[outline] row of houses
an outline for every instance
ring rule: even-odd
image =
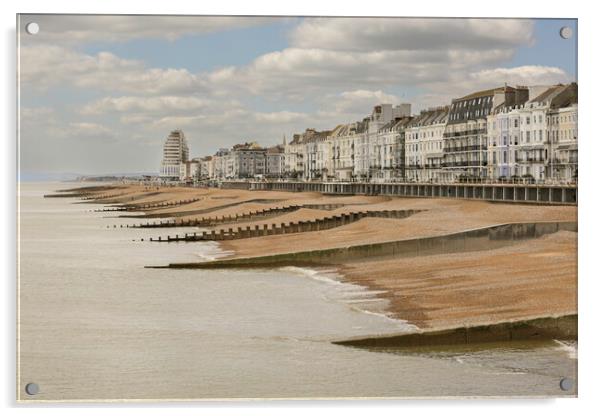
[[[166,180],[176,180],[186,182],[194,182],[210,180],[262,178],[281,178],[284,172],[284,145],[273,146],[268,148],[262,147],[255,142],[247,142],[235,145],[231,148],[219,149],[214,155],[187,160],[188,146],[184,133],[180,130],[174,130],[169,135],[165,145],[160,177]],[[178,140],[181,148],[187,150],[179,153],[175,156],[173,150],[175,136]]]
[[[451,104],[427,109],[412,116],[410,104],[382,104],[374,107],[371,114],[360,121],[339,125],[331,130],[320,131],[308,129],[277,146],[265,148],[254,142],[238,144],[229,149],[221,149],[214,155],[205,158],[180,161],[180,180],[267,178],[312,181],[436,182],[475,180],[504,180],[525,179],[538,182],[549,181],[572,182],[577,179],[577,85],[572,83],[567,85],[502,87],[480,91],[452,100]],[[173,144],[168,137],[167,143],[173,150]]]

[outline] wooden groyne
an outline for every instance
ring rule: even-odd
[[[201,215],[228,208],[249,203],[259,203],[264,204],[280,202],[280,199],[250,199],[252,200],[247,200],[206,208],[191,210],[166,213],[146,213],[142,215],[120,215],[121,218],[154,218],[177,217],[196,215]]]
[[[379,195],[405,197],[450,198],[472,199],[499,202],[529,203],[555,205],[576,205],[578,198],[577,185],[525,184],[513,184],[497,183],[493,184],[465,183],[442,184],[434,183],[381,183],[359,182],[313,182],[289,181],[285,182],[253,181],[230,181],[221,183],[221,188],[255,190],[302,192],[319,192],[324,194],[343,195]]]
[[[104,212],[127,211],[136,211],[151,210],[168,208],[177,206],[181,206],[189,204],[200,201],[202,198],[192,198],[190,199],[173,201],[169,202],[162,202],[151,204],[125,204],[121,206],[117,206],[100,209],[95,210],[95,212]]]
[[[333,341],[332,344],[372,349],[385,349],[430,346],[443,346],[476,344],[496,342],[522,341],[563,340],[577,340],[578,320],[577,314],[570,314],[566,315],[541,317],[536,318],[501,322],[484,325],[467,326],[444,329],[413,332],[400,334],[371,337],[364,337]]]
[[[84,196],[80,198],[81,200],[86,201],[91,201],[118,198],[132,194],[132,192],[123,192],[121,193],[110,194],[94,195]]]
[[[211,217],[204,217],[197,219],[180,220],[176,219],[168,221],[156,221],[133,225],[130,225],[129,228],[163,228],[186,227],[205,227],[223,224],[252,221],[256,219],[264,219],[276,217],[288,213],[296,211],[303,208],[325,210],[333,210],[345,206],[345,204],[304,204],[300,205],[290,205],[282,207],[274,207],[262,210],[249,211],[245,213],[231,215],[227,215]]]
[[[365,211],[340,214],[308,221],[303,221],[275,224],[263,224],[263,226],[256,225],[252,229],[250,225],[245,228],[240,227],[208,231],[200,233],[186,233],[182,235],[169,236],[165,237],[151,238],[150,241],[157,242],[170,242],[215,241],[229,240],[296,233],[326,230],[345,225],[358,221],[363,218],[371,217],[390,218],[406,218],[416,213],[421,212],[420,210],[384,210],[380,211]]]
[[[56,198],[63,197],[80,198],[87,197],[94,194],[96,192],[104,191],[104,192],[123,188],[118,186],[85,186],[87,187],[72,188],[68,189],[58,190],[53,194],[47,194],[43,196],[46,198]]]
[[[205,262],[185,263],[174,263],[160,267],[179,268],[237,268],[299,266],[314,266],[343,264],[368,258],[391,256],[402,257],[409,257],[495,249],[509,245],[515,241],[535,238],[560,231],[566,231],[577,232],[577,222],[563,222],[510,223],[490,226],[454,233],[436,236],[334,248],[329,249],[295,252],[263,256],[217,260]]]

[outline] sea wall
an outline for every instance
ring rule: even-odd
[[[492,342],[545,340],[577,340],[578,320],[577,314],[568,314],[570,315],[544,317],[540,318],[501,322],[488,325],[483,325],[459,327],[449,329],[425,331],[388,336],[346,339],[332,342],[333,344],[366,348],[384,348],[473,344]]]
[[[577,185],[517,184],[495,183],[497,184],[475,183],[440,184],[436,183],[386,183],[352,182],[347,183],[284,181],[273,182],[265,181],[225,181],[220,184],[221,188],[234,189],[302,192],[318,192],[326,194],[343,195],[383,195],[407,197],[449,198],[474,199],[492,201],[523,203],[576,205],[578,198]]]
[[[307,265],[340,264],[377,256],[387,256],[408,257],[425,255],[444,254],[468,251],[490,250],[512,244],[514,241],[535,238],[560,231],[577,231],[577,222],[538,222],[536,223],[513,223],[497,225],[438,236],[402,240],[321,250],[317,250],[244,258],[237,258],[195,263],[173,263],[166,267],[175,268],[230,268],[263,267],[294,265]]]

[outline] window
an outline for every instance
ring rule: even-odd
[[[526,117],[526,124],[529,125],[530,123],[530,117]]]

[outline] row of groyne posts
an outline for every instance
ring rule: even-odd
[[[92,200],[109,199],[116,198],[124,196],[131,194],[131,192],[124,192],[120,193],[112,194],[107,194],[95,195],[93,194],[86,196],[81,197],[80,199],[85,201],[88,200]]]
[[[522,202],[548,204],[577,204],[577,185],[513,184],[489,184],[467,183],[447,184],[425,183],[376,183],[354,182],[345,183],[321,182],[301,182],[233,181],[221,183],[222,188],[276,191],[309,192],[318,192],[326,194],[357,195],[382,195],[410,197],[462,198],[509,202]]]
[[[119,228],[162,228],[185,227],[191,227],[210,226],[222,223],[231,223],[249,220],[255,218],[264,218],[295,211],[303,208],[327,210],[333,210],[344,206],[344,204],[306,204],[302,205],[291,205],[283,207],[275,207],[262,210],[251,211],[246,213],[211,217],[204,217],[200,219],[175,220],[156,221],[132,225],[120,225]],[[118,228],[115,224],[112,228]]]
[[[218,230],[204,231],[200,233],[186,233],[183,235],[168,236],[165,238],[160,237],[148,240],[154,242],[200,241],[213,241],[230,240],[274,235],[295,233],[326,230],[352,223],[367,217],[396,218],[405,218],[422,210],[385,210],[381,211],[365,211],[340,214],[313,220],[283,223],[264,224],[261,228],[259,225],[224,229]]]
[[[180,200],[169,202],[165,202],[150,204],[135,204],[123,206],[113,207],[99,209],[93,210],[96,212],[129,211],[133,211],[149,209],[160,209],[164,208],[177,206],[184,205],[196,202],[201,200],[201,198],[191,198],[193,199]]]

